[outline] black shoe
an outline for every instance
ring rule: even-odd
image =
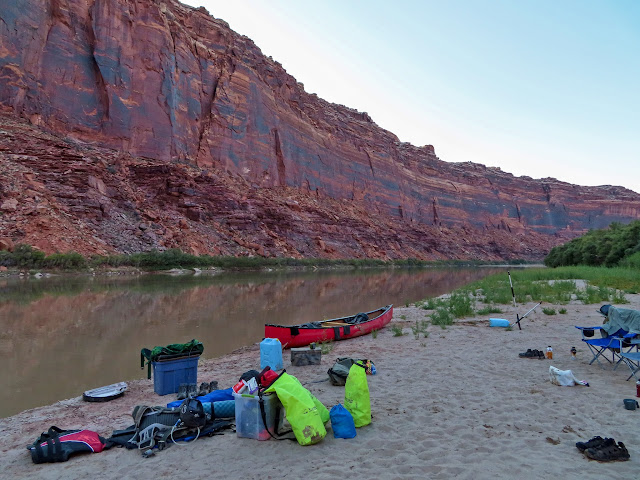
[[[194,384],[188,384],[187,387],[187,397],[192,398],[198,396],[198,388],[197,384],[193,383]]]
[[[519,356],[525,358],[530,358],[536,356],[537,356],[537,350],[527,349],[527,351],[523,353],[519,353]]]
[[[188,384],[180,384],[177,394],[177,400],[183,400],[187,398],[188,392]]]
[[[607,461],[624,461],[629,460],[630,456],[624,444],[619,441],[617,445],[613,439],[606,439],[604,443],[600,446],[595,448],[587,448],[584,452],[587,457],[594,460],[606,462]]]
[[[603,445],[606,440],[613,440],[611,439],[605,439],[599,436],[595,436],[586,442],[576,442],[576,447],[583,453],[586,449],[593,448],[597,448]]]
[[[218,390],[218,381],[214,381],[216,380],[209,382],[209,388],[210,392],[213,391]]]
[[[210,391],[209,383],[208,382],[204,382],[200,384],[200,385],[198,393],[198,396],[203,396],[209,393]]]

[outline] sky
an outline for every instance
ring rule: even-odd
[[[506,172],[538,178],[551,177],[577,185],[621,185],[640,193],[640,1],[632,0],[268,0],[181,0],[194,7],[205,6],[212,16],[225,20],[233,30],[252,39],[264,54],[279,62],[307,91],[330,101],[369,113],[374,122],[415,146],[432,144],[440,160],[452,162],[473,162],[500,168]]]

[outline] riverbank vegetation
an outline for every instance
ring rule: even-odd
[[[584,235],[552,249],[544,261],[546,266],[552,267],[576,265],[599,266],[617,266],[640,269],[640,221],[634,221],[627,225],[612,223],[608,229],[593,230]]]
[[[511,272],[511,284],[507,273],[491,275],[454,291],[449,296],[426,299],[416,305],[431,312],[429,316],[432,324],[444,327],[453,324],[454,318],[461,318],[477,314],[500,313],[499,305],[507,305],[514,301],[514,293],[516,303],[540,302],[564,305],[575,299],[586,304],[608,303],[617,304],[627,303],[624,293],[640,293],[640,276],[637,270],[620,267],[613,268],[581,266],[580,267],[538,268],[523,269]],[[481,308],[476,310],[476,303],[481,304]],[[511,288],[513,283],[513,295]]]
[[[454,266],[474,266],[504,264],[502,262],[455,260],[427,262],[411,258],[387,261],[375,259],[335,259],[313,258],[293,258],[279,257],[275,258],[196,255],[187,254],[178,249],[114,255],[85,257],[75,252],[46,255],[42,252],[27,245],[17,245],[12,252],[0,251],[0,265],[9,268],[28,270],[69,270],[102,269],[129,267],[150,271],[192,268],[215,268],[230,270],[294,267],[324,268],[335,267],[361,268],[368,267],[395,267]],[[522,260],[509,262],[513,265],[526,264]]]

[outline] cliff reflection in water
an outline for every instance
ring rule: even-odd
[[[143,378],[147,372],[140,369],[140,349],[197,339],[204,343],[204,358],[221,356],[243,346],[259,342],[263,337],[264,323],[292,324],[338,317],[370,310],[392,303],[398,306],[444,293],[498,270],[486,268],[456,269],[369,270],[356,272],[264,273],[187,276],[147,275],[133,278],[119,277],[64,277],[44,279],[4,279],[0,281],[0,359],[3,367],[0,372],[0,417],[8,416],[24,409],[79,395],[85,390],[124,380]]]

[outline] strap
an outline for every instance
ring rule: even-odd
[[[266,419],[266,414],[264,405],[264,401],[262,393],[259,393],[259,401],[261,416],[264,428],[265,428],[271,437],[277,440],[298,440],[294,437],[286,437],[278,438],[271,432],[267,426]],[[279,407],[276,411],[274,430],[276,435],[280,436],[288,434],[292,432],[292,430],[286,432],[280,433],[277,431],[279,423],[280,417],[280,413],[281,409]]]
[[[58,435],[46,441],[48,449],[52,448],[51,449],[52,454],[51,456],[54,461],[59,462],[65,461],[66,459],[62,451],[62,446]]]
[[[343,328],[343,334],[345,335],[349,335],[351,330],[350,325],[345,325]]]
[[[32,458],[35,464],[36,463],[42,463],[46,461],[40,442],[38,442],[32,451]]]
[[[141,350],[141,369],[143,369],[145,364],[145,359],[147,360],[148,372],[148,379],[151,379],[151,350],[147,349],[148,348],[144,348],[142,349]]]
[[[46,453],[42,446],[42,442],[38,442],[32,450],[32,459],[36,464],[47,462],[63,462],[67,459],[62,450],[62,446],[58,435],[55,433],[46,438]]]
[[[362,361],[358,360],[353,363],[353,365],[356,365],[364,369],[366,373],[366,365],[362,363],[359,363]]]
[[[158,436],[160,441],[164,440],[167,433],[171,431],[171,427],[159,423],[155,423],[147,427],[139,432],[138,437],[138,441],[133,440],[133,443],[137,443],[138,449],[146,449],[153,448],[156,444],[156,440]]]
[[[144,405],[138,405],[134,407],[132,414],[132,415],[136,428],[139,428],[142,419],[147,412],[152,410],[152,407],[151,407]]]
[[[293,327],[290,327],[290,332],[292,336],[296,336],[299,335],[299,328],[295,326],[291,326]]]
[[[62,433],[66,431],[56,426],[51,426],[48,430],[48,434],[51,436],[60,436],[58,435]]]
[[[333,327],[335,340],[339,340],[340,338],[340,327]]]

